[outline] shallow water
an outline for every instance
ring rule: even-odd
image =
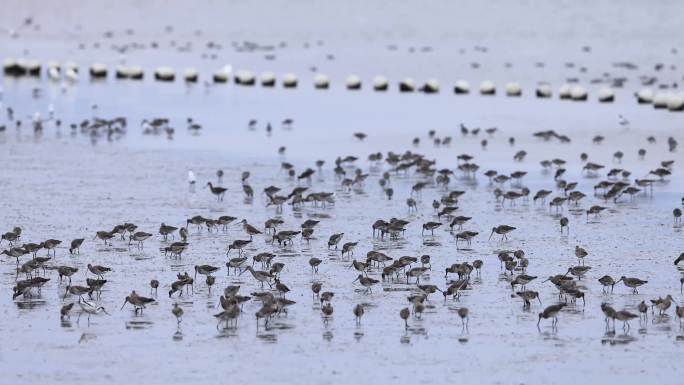
[[[633,320],[627,333],[617,321],[616,333],[606,332],[600,302],[635,312],[638,302],[671,294],[679,301],[679,271],[671,261],[682,252],[682,228],[673,226],[671,210],[681,204],[684,181],[676,175],[683,160],[681,151],[667,152],[667,137],[683,140],[681,115],[636,105],[629,94],[639,85],[633,77],[613,105],[535,99],[529,93],[520,98],[389,93],[349,92],[337,87],[321,93],[303,85],[293,90],[155,83],[149,78],[141,82],[80,82],[65,89],[44,79],[3,79],[3,105],[12,106],[25,125],[18,129],[2,115],[7,132],[0,133],[1,232],[22,226],[22,242],[62,239],[53,264],[80,267],[73,284],[84,284],[88,262],[112,267],[100,301],[110,314],[79,318],[76,308],[69,321],[60,322],[59,307],[78,298],[62,298],[66,287],[52,271],[40,294],[12,301],[10,293],[17,277],[13,257],[2,260],[0,307],[5,315],[0,325],[0,383],[213,383],[227,379],[239,383],[346,383],[353,382],[444,383],[457,378],[465,382],[570,384],[578,381],[676,384],[683,373],[676,360],[684,335],[672,308],[666,316],[649,315],[648,322]],[[296,229],[308,218],[321,220],[310,243],[298,239],[284,248],[259,235],[245,253],[250,257],[266,250],[278,255],[274,261],[286,263],[281,279],[291,290],[286,297],[298,302],[266,327],[255,322],[256,301],[246,303],[236,329],[216,330],[218,297],[226,285],[242,285],[242,295],[261,290],[249,273],[228,276],[225,268],[227,244],[247,236],[238,224],[213,234],[190,226],[190,246],[180,260],[164,256],[159,249],[167,244],[156,233],[161,221],[178,227],[193,215],[242,217],[259,228],[267,218],[282,217],[285,229]],[[444,269],[456,262],[484,260],[482,272],[457,301],[432,294],[422,317],[410,316],[407,331],[398,315],[416,286],[402,280],[380,283],[369,294],[352,281],[357,275],[348,257],[326,247],[329,234],[345,232],[343,242],[359,241],[353,257],[362,261],[369,250],[380,250],[392,257],[432,255],[432,269],[420,281],[445,287]],[[409,213],[405,202],[413,184],[424,179],[413,172],[390,176],[395,199],[386,200],[377,180],[390,166],[365,161],[369,153],[412,150],[437,161],[436,168],[457,168],[457,155],[468,152],[481,167],[476,180],[454,176],[448,190],[465,190],[456,214],[474,217],[464,228],[480,232],[469,247],[457,243],[446,222],[431,235],[421,236],[421,223],[438,219],[430,203],[446,192],[432,183],[418,199],[418,211]],[[541,204],[522,200],[512,207],[496,202],[484,170],[529,171],[521,183],[532,191],[554,188],[553,174],[543,171],[538,161],[553,158],[567,159],[565,180],[579,182],[577,189],[589,195],[576,207],[565,207],[562,214],[571,218],[569,235],[560,235],[558,224],[560,215]],[[632,171],[632,178],[643,178],[663,160],[675,160],[672,178],[655,184],[653,192],[614,203],[592,195],[593,185],[606,178],[582,176],[581,151],[594,162]],[[273,184],[288,192],[299,184],[280,171],[281,161],[292,162],[299,173],[320,158],[327,162],[314,176],[309,191],[335,191],[334,206],[268,208],[261,189]],[[577,264],[574,245],[586,247],[591,270],[580,283],[586,290],[586,305],[572,303],[561,311],[557,330],[545,319],[537,330],[537,313],[558,300],[557,289],[543,279]],[[523,249],[531,262],[527,273],[540,277],[527,287],[540,292],[542,304],[525,311],[519,298],[511,298],[509,279],[499,268],[498,251]],[[358,72],[371,76],[385,68],[400,77],[413,68],[419,76],[429,76],[421,60],[404,52],[400,72],[389,59],[369,60],[369,68],[350,67],[351,60],[331,64],[331,75]],[[71,132],[67,124],[94,117],[127,116],[128,134],[109,140]],[[166,294],[177,273],[190,272],[200,263],[221,266],[211,293],[199,275],[192,294],[170,300]],[[154,235],[141,251],[116,238],[111,247],[92,239],[96,232],[129,221]],[[348,174],[358,167],[371,175],[363,185],[346,192],[332,173],[337,156],[358,155]],[[377,218],[410,220],[406,235],[396,240],[373,238],[370,226]],[[140,315],[120,305],[131,290],[147,296],[150,278],[162,282],[156,301]],[[609,296],[595,280],[604,274],[634,276],[650,281],[635,295],[620,283]],[[324,323],[318,301],[311,296],[310,285],[316,280],[335,293],[333,317]],[[156,116],[170,117],[176,135],[142,135],[138,122]],[[41,136],[35,136],[26,118],[39,110],[45,118],[50,103],[64,123],[60,129],[48,121]],[[224,170],[225,201],[219,202],[201,185],[216,180],[216,169]],[[538,81],[574,77],[573,70],[556,71],[551,79],[522,70],[520,82],[531,88]],[[533,139],[532,132],[551,128],[572,138],[569,144]],[[518,227],[506,242],[487,240],[491,228],[502,223]],[[486,73],[490,79],[511,80],[501,64],[508,59],[499,52],[488,59],[500,66]],[[472,127],[499,127],[495,135],[461,136],[459,123]],[[19,44],[39,48],[48,38],[4,45],[0,54],[16,55]],[[245,200],[239,175],[248,169],[255,199]],[[96,60],[116,60],[115,53],[88,49],[78,54]],[[587,221],[583,211],[595,203],[609,207],[600,218]],[[434,128],[438,137],[453,136],[451,146],[433,146],[426,132]],[[360,57],[362,49],[338,40],[331,49]],[[204,125],[200,135],[190,135],[185,128],[187,116]],[[463,306],[470,308],[469,329],[463,330],[456,311]],[[79,255],[68,254],[68,240],[86,238]],[[170,307],[177,301],[186,312],[178,328]],[[366,309],[360,326],[355,325],[352,309],[358,303]],[[197,174],[198,187],[192,193],[185,179],[190,168]],[[132,57],[149,66],[159,64],[151,52]],[[307,261],[313,256],[324,259],[317,274],[312,274]],[[244,65],[265,66],[288,67],[251,58]],[[453,80],[445,66],[434,71],[439,78]],[[609,68],[611,62],[595,56],[595,68]],[[519,149],[529,153],[522,163],[511,160]],[[283,129],[279,122],[287,117],[295,120],[291,130]],[[620,165],[611,158],[618,149],[626,154]],[[606,135],[604,144],[592,145],[592,136]],[[352,136],[357,130],[369,134],[362,143]],[[43,32],[68,47],[73,41]],[[257,130],[249,131],[247,121],[258,118]],[[166,50],[170,63],[186,64]],[[41,98],[32,98],[32,87],[42,88]],[[619,114],[629,118],[628,126],[619,125]],[[295,67],[305,69],[308,61],[297,59]],[[648,150],[644,160],[637,157],[639,147]],[[311,49],[322,58],[328,47]],[[271,136],[265,132],[266,121],[274,126]],[[656,145],[645,142],[648,135],[656,136]],[[211,72],[216,65],[194,65]],[[276,153],[280,145],[288,148],[283,156]],[[368,275],[381,279],[376,268]]]

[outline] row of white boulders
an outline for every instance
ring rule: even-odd
[[[656,92],[646,88],[637,92],[635,96],[639,104],[652,104],[654,108],[676,111],[684,111],[684,94],[671,92],[665,90]],[[3,62],[3,73],[8,76],[39,76],[43,67],[39,61],[30,59],[20,59],[6,58]],[[55,61],[48,61],[45,66],[47,78],[54,81],[64,79],[73,82],[78,80],[78,66],[72,62],[59,63]],[[407,77],[399,82],[398,88],[401,93],[408,93],[418,91],[431,94],[440,92],[440,83],[435,79],[429,79],[419,89],[413,79]],[[579,84],[563,84],[558,91],[559,98],[564,100],[583,101],[588,100],[588,91]],[[120,65],[115,68],[115,78],[140,80],[144,78],[144,71],[142,67],[133,65]],[[242,70],[235,73],[234,80],[236,85],[251,86],[257,84],[257,77],[252,71]],[[155,69],[154,78],[159,81],[175,82],[176,72],[172,67],[162,66]],[[108,67],[101,63],[93,63],[89,68],[89,73],[92,79],[105,79],[108,75]],[[597,98],[602,104],[615,101],[615,93],[612,88],[605,86],[598,89]],[[215,83],[227,83],[230,79],[230,70],[227,66],[214,72],[212,78]],[[379,75],[372,79],[372,88],[376,91],[385,91],[389,89],[389,82],[386,77]],[[537,98],[551,98],[554,92],[548,83],[541,83],[536,87],[535,94]],[[362,79],[357,75],[352,74],[345,79],[345,87],[350,90],[358,90],[362,88]],[[329,89],[331,80],[325,74],[315,74],[313,86],[317,89]],[[505,85],[505,95],[512,97],[522,96],[522,88],[518,82],[510,82]],[[287,73],[282,76],[281,80],[283,88],[295,88],[299,85],[297,76],[292,73]],[[479,91],[481,95],[496,95],[496,86],[492,81],[486,80],[480,83]],[[270,72],[263,72],[259,80],[263,87],[274,87],[276,83],[276,75]],[[454,87],[454,94],[470,94],[470,84],[465,80],[458,80]],[[187,82],[197,82],[199,78],[198,71],[193,68],[186,68],[183,72],[183,79]]]

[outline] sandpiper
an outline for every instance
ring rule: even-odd
[[[638,292],[637,288],[649,282],[647,281],[636,278],[630,277],[630,278],[623,276],[616,283],[621,281],[623,282],[625,286],[632,288],[634,294],[638,294]]]
[[[217,199],[217,202],[222,201],[224,196],[227,189],[222,187],[216,186],[215,186],[210,182],[209,182],[205,185],[209,187],[212,194],[216,195]]]
[[[581,262],[583,265],[584,263],[584,259],[588,254],[588,253],[584,248],[580,248],[582,247],[576,245],[575,250],[575,255],[578,259],[578,262]]]
[[[156,296],[157,293],[157,290],[159,286],[159,281],[155,279],[153,279],[150,281],[150,285],[151,291],[154,290]]]
[[[111,268],[98,265],[94,265],[88,264],[87,267],[89,271],[93,274],[97,276],[101,279],[105,273],[109,272],[112,270]]]
[[[372,286],[380,282],[379,281],[379,280],[364,276],[363,274],[359,274],[355,280],[353,282],[359,281],[360,284],[365,287],[367,292],[371,292],[372,294]]]
[[[322,260],[318,258],[313,257],[309,259],[309,265],[310,265],[312,269],[312,273],[318,273],[318,268],[319,266],[322,262]]]
[[[184,313],[184,310],[180,307],[178,303],[174,303],[172,310],[171,309],[172,314],[176,317],[177,321],[177,325],[181,325],[180,324],[182,321],[182,317]]]
[[[336,233],[331,235],[328,241],[328,249],[330,249],[334,245],[336,250],[338,244],[341,240],[344,234],[345,233]]]
[[[245,270],[244,270],[239,274],[242,275],[245,271],[249,271],[255,279],[261,283],[261,287],[263,288],[263,286],[264,282],[268,284],[270,288],[272,286],[271,282],[270,282],[273,277],[269,272],[263,271],[258,271],[254,270],[251,266],[247,266]]]
[[[226,254],[227,256],[231,250],[234,249],[238,250],[240,256],[242,254],[242,250],[253,241],[250,240],[236,240],[232,242],[232,244],[228,246],[228,250]]]
[[[246,233],[250,236],[250,240],[252,240],[254,235],[258,235],[263,233],[262,232],[253,226],[248,223],[246,219],[244,219],[241,222]]]
[[[312,297],[319,296],[322,285],[320,282],[313,282],[311,286],[312,293]]]
[[[58,266],[57,269],[59,275],[59,279],[60,281],[65,277],[69,278],[69,284],[71,284],[71,276],[78,271],[78,268],[71,267],[67,266]]]
[[[538,316],[539,316],[537,325],[539,328],[539,324],[542,318],[546,319],[551,318],[553,319],[552,324],[552,328],[556,328],[558,320],[557,315],[567,304],[561,303],[559,304],[551,305],[545,308],[543,312],[539,313]]]
[[[228,275],[230,275],[230,269],[233,268],[235,272],[236,271],[240,270],[241,268],[247,260],[247,257],[238,257],[234,258],[231,258],[226,264]]]
[[[145,240],[152,236],[152,234],[144,232],[140,231],[142,232],[137,232],[129,236],[129,247],[133,241],[137,242],[137,245],[138,249],[143,249],[143,244]]]
[[[66,318],[70,318],[69,312],[70,313],[74,305],[74,302],[72,302],[68,304],[62,306],[60,310],[60,320],[64,320]]]
[[[493,227],[489,238],[490,240],[494,233],[498,234],[502,236],[501,240],[507,239],[507,234],[516,229],[516,228],[511,226],[505,225],[500,225],[496,227]]]
[[[616,282],[612,277],[608,275],[605,275],[598,279],[599,283],[603,286],[602,289],[603,292],[606,292],[606,289],[609,285],[611,288],[611,293],[612,293],[614,286]]]
[[[179,228],[172,226],[166,225],[166,224],[162,222],[159,229],[159,232],[163,237],[165,241],[169,235],[173,235],[173,233]]]
[[[354,307],[353,312],[354,313],[356,320],[356,324],[359,325],[360,325],[362,316],[364,315],[364,309],[362,305],[360,304],[358,304]]]
[[[150,303],[155,302],[155,299],[140,296],[133,290],[130,295],[125,297],[125,300],[121,308],[122,309],[128,303],[134,306],[135,313],[141,312],[141,315],[146,304]]]
[[[47,255],[49,255],[51,250],[53,251],[53,255],[55,255],[56,251],[54,249],[62,242],[59,240],[53,239],[49,239],[41,243],[41,246],[47,250]]]
[[[405,322],[405,329],[408,329],[408,321],[407,321],[410,315],[410,311],[409,308],[404,308],[400,310],[399,314],[401,319],[403,319]]]
[[[457,312],[462,321],[462,325],[463,329],[468,327],[469,319],[469,309],[466,307],[460,307]]]
[[[70,254],[72,254],[76,251],[79,255],[80,253],[80,246],[83,244],[84,240],[84,239],[80,238],[82,239],[75,239],[71,241],[69,250]]]

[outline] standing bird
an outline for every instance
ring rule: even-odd
[[[609,275],[605,275],[597,280],[603,285],[602,291],[605,292],[608,285],[611,287],[611,293],[612,293],[614,286],[617,282],[610,276]]]
[[[623,329],[629,330],[630,326],[628,321],[637,317],[639,316],[626,310],[621,310],[623,311],[617,311],[615,314],[615,319],[619,320],[623,322]]]
[[[675,226],[683,224],[682,223],[682,211],[680,208],[676,208],[673,210],[674,224]]]
[[[569,219],[566,217],[562,217],[560,220],[560,229],[561,235],[563,232],[563,230],[564,226],[567,230],[568,235],[569,233]]]
[[[320,292],[320,291],[322,288],[322,284],[319,282],[314,282],[311,286],[312,293],[312,297],[314,297],[319,296]]]
[[[157,294],[157,290],[159,286],[159,281],[155,279],[152,279],[150,282],[151,293],[153,289],[155,293],[155,295]]]
[[[557,323],[558,321],[557,316],[558,314],[566,304],[564,303],[559,303],[561,304],[551,305],[545,308],[544,312],[537,314],[539,315],[537,326],[539,327],[542,318],[547,319],[552,318],[552,328],[557,327]]]
[[[189,190],[190,192],[194,192],[195,190],[196,178],[194,172],[191,170],[188,171],[188,176],[187,178],[189,186]]]
[[[177,230],[177,227],[166,225],[165,223],[161,223],[159,230],[160,235],[162,235],[165,241],[166,240],[167,240],[168,235],[170,235]]]
[[[647,281],[636,278],[630,277],[630,278],[623,276],[615,283],[622,281],[624,284],[626,286],[633,289],[633,294],[638,294],[638,292],[637,288],[649,282]]]
[[[588,253],[585,249],[580,247],[576,245],[575,250],[575,255],[578,259],[578,264],[580,261],[583,265],[584,263],[584,259],[588,254]]]
[[[76,251],[80,254],[80,247],[84,241],[84,239],[75,239],[71,241],[71,242],[69,250],[70,254],[73,254],[75,250]]]
[[[353,312],[356,318],[356,324],[359,325],[360,325],[362,316],[364,315],[364,309],[362,305],[360,304],[358,304],[354,307]]]
[[[500,225],[496,227],[493,227],[489,238],[490,240],[494,233],[498,234],[502,236],[501,240],[507,239],[507,234],[516,229],[516,228],[511,226],[505,225]]]
[[[244,219],[239,223],[241,223],[245,232],[250,236],[250,240],[252,240],[254,235],[258,235],[263,233],[262,232],[253,226],[248,223],[246,219]]]
[[[680,306],[676,306],[676,315],[677,315],[679,319],[680,329],[682,328],[682,322],[684,319],[684,307]]]
[[[321,309],[323,316],[324,322],[327,324],[329,320],[329,319],[333,313],[333,309],[334,310],[331,303],[326,303]]]
[[[328,249],[329,249],[333,246],[335,246],[336,251],[338,247],[338,244],[341,240],[344,234],[345,233],[336,233],[331,235],[328,241]]]
[[[318,271],[318,267],[322,262],[322,260],[318,258],[314,257],[312,257],[309,261],[309,265],[310,265],[312,269],[312,273],[317,273]]]
[[[462,321],[462,328],[466,328],[467,330],[469,319],[469,309],[466,307],[460,307],[457,312]]]
[[[403,308],[399,313],[401,320],[402,318],[405,322],[405,329],[408,329],[408,321],[407,321],[410,315],[410,311],[409,308]]]
[[[60,320],[64,320],[66,318],[70,318],[69,312],[70,313],[74,305],[74,301],[70,303],[65,305],[61,307],[60,312]]]
[[[219,201],[223,201],[223,199],[224,195],[227,190],[226,188],[215,186],[210,182],[209,182],[205,185],[209,187],[212,194],[216,195],[217,199],[217,203]]]
[[[178,324],[179,326],[182,321],[182,317],[184,313],[184,310],[177,304],[179,303],[174,303],[171,313],[176,317],[177,321],[177,326]]]

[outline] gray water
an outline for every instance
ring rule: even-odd
[[[664,1],[646,10],[634,1],[617,10],[611,3],[538,5],[528,2],[518,8],[498,3],[496,12],[474,2],[420,9],[386,3],[341,5],[300,2],[290,7],[275,1],[257,11],[239,3],[194,9],[174,7],[152,22],[126,7],[111,9],[112,17],[103,17],[103,6],[58,7],[19,2],[0,16],[2,23],[15,29],[25,15],[34,14],[41,31],[20,31],[20,38],[1,37],[0,56],[19,56],[78,61],[83,67],[80,81],[64,85],[43,79],[3,79],[0,149],[0,231],[22,226],[22,242],[61,239],[52,264],[80,267],[73,283],[84,285],[88,262],[112,267],[100,301],[110,314],[78,319],[78,305],[69,320],[60,321],[59,308],[77,297],[62,298],[66,287],[53,270],[39,295],[10,299],[17,278],[15,258],[4,258],[1,266],[0,383],[213,383],[221,381],[240,383],[443,383],[456,380],[481,383],[656,382],[675,385],[682,374],[677,358],[684,336],[673,309],[644,321],[632,320],[630,330],[606,331],[600,303],[635,312],[638,302],[671,294],[680,302],[680,271],[671,263],[682,251],[682,228],[673,226],[672,209],[680,205],[684,184],[678,174],[682,151],[667,152],[667,137],[683,142],[681,115],[636,105],[630,93],[640,88],[638,75],[651,74],[654,63],[677,64],[671,48],[682,47],[682,36],[675,34],[679,4]],[[266,326],[253,317],[261,304],[246,302],[236,328],[216,330],[217,299],[226,285],[242,285],[242,295],[262,290],[249,273],[228,276],[225,268],[227,244],[247,236],[237,223],[216,234],[190,227],[189,247],[180,260],[164,256],[159,249],[167,245],[156,233],[161,221],[178,227],[195,214],[211,218],[229,214],[261,228],[267,218],[281,217],[284,229],[298,230],[304,219],[320,219],[310,244],[297,238],[291,246],[281,247],[258,235],[245,253],[249,257],[268,250],[286,265],[281,279],[291,290],[286,297],[298,302]],[[445,288],[444,269],[456,262],[484,260],[482,272],[458,300],[431,294],[424,314],[410,317],[407,331],[398,315],[416,287],[403,279],[378,283],[369,294],[356,282],[350,259],[327,247],[328,236],[344,231],[343,242],[359,241],[353,258],[363,260],[369,250],[379,250],[392,257],[432,255],[432,268],[420,281]],[[458,154],[469,153],[481,167],[475,182],[455,174],[448,190],[465,190],[456,214],[474,217],[464,228],[480,232],[469,248],[457,243],[446,222],[433,235],[421,236],[421,223],[438,219],[430,203],[446,192],[432,183],[418,200],[418,212],[409,212],[405,203],[412,185],[424,178],[412,172],[390,176],[395,198],[387,201],[377,181],[390,166],[366,161],[369,153],[415,151],[437,161],[436,168],[456,169]],[[113,29],[115,42],[159,40],[163,48],[126,52],[125,61],[152,69],[155,65],[196,66],[204,76],[228,62],[236,68],[298,73],[302,84],[294,90],[157,82],[151,80],[89,82],[85,76],[86,65],[97,60],[113,65],[122,59],[101,36]],[[565,207],[562,214],[570,218],[570,234],[559,233],[559,214],[538,202],[521,201],[511,208],[496,201],[484,170],[529,171],[521,183],[533,192],[543,188],[555,191],[552,173],[544,172],[538,162],[554,158],[568,160],[566,178],[588,195],[577,207]],[[672,176],[654,186],[653,193],[607,202],[593,194],[593,185],[605,178],[605,168],[597,178],[582,175],[581,151],[593,162],[632,171],[631,179],[644,177],[664,160],[675,160]],[[538,81],[553,81],[554,87],[574,76],[585,85],[605,71],[630,78],[613,104],[535,99],[531,93]],[[280,162],[292,162],[299,173],[319,159],[327,161],[311,182],[310,191],[335,191],[334,206],[269,208],[261,189],[273,184],[288,192],[299,184],[280,171]],[[580,284],[586,292],[586,303],[569,304],[560,314],[557,330],[545,319],[537,329],[537,313],[559,300],[557,289],[543,279],[577,264],[573,249],[577,244],[590,251],[585,263],[592,267]],[[540,276],[527,287],[540,292],[541,302],[524,311],[497,259],[499,251],[523,249],[530,261],[528,274]],[[439,95],[374,93],[366,83],[379,72],[395,81],[405,76],[440,79],[444,88]],[[520,81],[526,93],[520,98],[452,95],[450,85],[459,77],[471,80]],[[127,134],[110,140],[71,132],[69,125],[95,116],[108,117],[127,116]],[[211,294],[199,275],[192,294],[169,299],[167,293],[178,272],[190,272],[200,263],[221,267]],[[126,221],[154,235],[141,251],[116,238],[109,247],[92,236]],[[335,157],[359,156],[347,173],[358,167],[370,174],[364,185],[347,192],[333,174]],[[229,47],[232,40],[288,41],[273,62],[259,53],[238,53]],[[409,219],[406,235],[395,241],[372,236],[371,225],[377,218]],[[612,294],[603,294],[597,279],[604,275],[638,277],[649,281],[636,295],[620,283]],[[140,120],[159,116],[169,117],[176,132],[173,138],[141,134]],[[334,294],[334,315],[325,323],[309,286],[316,280]],[[158,299],[140,315],[120,305],[131,290]],[[50,103],[64,124],[58,129],[53,120],[45,123],[42,135],[35,135],[27,118],[37,111],[46,119]],[[312,64],[333,78],[332,90],[318,92],[310,86]],[[219,203],[202,185],[216,181],[216,169],[224,170],[225,200]],[[531,133],[551,128],[573,139],[570,144],[538,141]],[[502,223],[518,227],[506,242],[487,240],[491,228]],[[472,127],[499,127],[495,135],[461,136],[459,123]],[[343,78],[353,72],[367,81],[359,92],[344,91]],[[200,56],[208,39],[225,44],[214,60]],[[239,176],[248,169],[255,199],[245,200]],[[657,75],[663,85],[681,80],[681,69],[667,69]],[[583,211],[595,203],[609,207],[600,218],[587,221]],[[166,43],[171,39],[194,42],[191,53],[180,53]],[[426,132],[432,128],[440,138],[454,137],[449,147],[433,145]],[[69,255],[68,241],[86,237],[80,255]],[[189,116],[204,126],[199,135],[191,135],[185,128]],[[463,331],[456,310],[470,308],[469,329]],[[176,301],[186,310],[180,327],[170,310]],[[358,327],[351,312],[355,304],[363,304],[366,313]],[[548,33],[531,37],[537,20],[548,20]],[[19,130],[4,114],[8,105],[24,123]],[[638,72],[614,68],[614,61],[636,62]],[[318,273],[313,275],[307,261],[313,256],[323,260]],[[197,175],[197,188],[191,192],[186,181],[188,169]],[[149,293],[150,279],[162,282],[158,295]],[[150,12],[166,2],[135,4]],[[511,160],[519,149],[529,153],[522,163]],[[466,17],[490,14],[491,25]],[[226,23],[216,22],[211,10],[226,13]],[[295,119],[291,131],[279,125],[284,118]],[[618,149],[626,154],[619,165],[611,157]],[[360,130],[369,136],[362,143],[351,135]],[[472,48],[479,43],[490,47],[486,55]],[[607,137],[601,145],[591,144],[595,134]],[[250,118],[259,120],[255,131],[246,127]],[[171,34],[162,33],[166,24],[177,25]],[[648,150],[644,160],[636,156],[639,148]],[[548,63],[542,70],[533,64],[539,59]],[[129,26],[137,32],[130,38],[123,31]],[[31,96],[34,87],[42,89],[39,99]],[[596,48],[582,54],[585,43]],[[630,122],[621,126],[620,114]],[[375,268],[368,275],[380,279]]]

